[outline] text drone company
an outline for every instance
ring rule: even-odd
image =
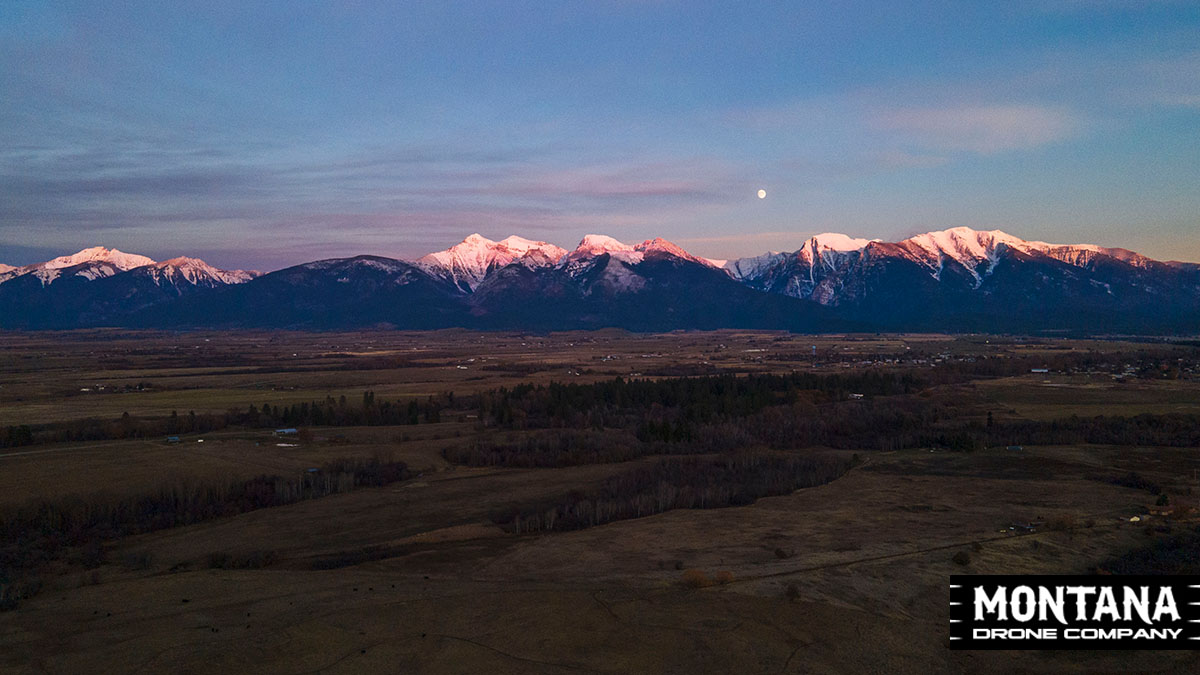
[[[983,576],[953,576],[950,585],[951,647],[956,649],[1125,648],[1186,649],[1200,647],[1200,636],[1187,633],[1200,631],[1200,579],[1193,577]]]

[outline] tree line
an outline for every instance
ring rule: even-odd
[[[144,495],[109,498],[96,497],[43,500],[0,514],[0,609],[10,609],[37,587],[36,572],[40,567],[68,556],[88,570],[103,563],[102,541],[154,531],[345,492],[358,487],[385,485],[411,477],[405,462],[376,459],[340,459],[292,477],[261,476],[239,481],[175,484]]]
[[[747,453],[712,459],[688,458],[663,459],[649,466],[639,467],[611,477],[591,491],[573,491],[550,500],[509,506],[492,514],[492,521],[514,534],[582,529],[618,520],[642,517],[682,508],[718,508],[751,504],[761,497],[788,494],[800,488],[811,487],[831,482],[851,467],[851,461],[826,455],[783,456],[758,453]]]
[[[703,423],[718,419],[744,417],[768,407],[795,403],[799,401],[819,402],[846,398],[852,393],[874,396],[884,396],[914,393],[926,384],[912,372],[871,371],[859,373],[824,375],[809,373],[732,375],[728,374],[655,380],[617,378],[592,384],[552,383],[545,385],[521,384],[511,389],[502,388],[476,395],[480,417],[491,425],[514,429],[539,428],[586,428],[627,427],[649,416],[664,416],[688,425]]]
[[[193,410],[182,416],[173,410],[168,417],[148,418],[135,417],[126,412],[117,420],[86,419],[33,426],[29,425],[11,426],[0,436],[0,448],[20,447],[40,443],[70,442],[150,438],[181,434],[208,433],[232,427],[265,428],[312,426],[392,426],[440,423],[443,410],[457,404],[452,392],[419,400],[397,401],[377,400],[373,391],[365,391],[360,402],[349,402],[344,395],[336,399],[330,396],[323,400],[288,404],[265,403],[260,407],[252,404],[246,408],[231,409],[223,413],[197,413]]]

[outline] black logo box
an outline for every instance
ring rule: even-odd
[[[956,649],[1200,649],[1200,576],[1018,575],[953,575],[950,582],[950,648]],[[1044,621],[1037,611],[1031,619],[1022,621],[1012,615],[1013,592],[1020,587],[1029,587],[1038,598],[1042,588],[1048,589],[1053,597],[1057,588],[1083,587],[1096,589],[1095,593],[1085,595],[1085,620],[1078,620],[1079,594],[1063,592],[1065,625],[1048,608]],[[1159,620],[1146,623],[1137,611],[1136,603],[1130,609],[1129,621],[1125,620],[1125,587],[1131,587],[1140,598],[1141,587],[1146,587],[1151,620],[1164,588],[1168,589],[1180,618],[1176,619],[1160,611]],[[1004,588],[1007,616],[1005,621],[985,606],[982,621],[976,617],[976,589],[982,589],[988,599],[995,600],[999,588]],[[1115,621],[1107,614],[1099,620],[1094,620],[1100,589],[1111,588],[1121,616]],[[1016,592],[1019,600],[1028,599],[1028,592]],[[1022,615],[1028,611],[1020,601]]]

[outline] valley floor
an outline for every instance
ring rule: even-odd
[[[950,574],[1092,573],[1125,553],[1197,528],[1197,519],[1183,512],[1173,520],[1148,514],[1159,490],[1185,505],[1200,494],[1196,448],[1085,444],[982,448],[974,451],[791,448],[799,456],[859,457],[854,468],[826,484],[727,508],[679,509],[578,530],[516,535],[499,527],[498,512],[595,489],[611,478],[660,461],[663,455],[554,468],[455,465],[443,451],[479,441],[519,441],[526,432],[489,426],[471,409],[447,409],[438,420],[398,426],[311,426],[299,437],[274,435],[272,427],[236,427],[166,436],[42,442],[0,449],[0,518],[38,500],[98,505],[168,487],[237,483],[262,475],[297,476],[333,461],[376,457],[405,462],[410,472],[405,480],[109,540],[87,558],[71,551],[39,570],[40,591],[0,615],[0,673],[730,673],[1200,673],[1197,651],[960,651],[948,649]],[[216,415],[264,403],[279,406],[346,396],[352,407],[366,392],[401,401],[535,384],[729,373],[941,373],[1011,358],[1034,363],[1121,349],[1117,374],[1098,367],[946,380],[903,399],[981,428],[994,410],[997,424],[1099,415],[1195,415],[1200,388],[1188,361],[1158,359],[1134,373],[1141,344],[934,336],[810,336],[739,332],[632,335],[616,332],[534,335],[469,333],[255,334],[98,333],[0,334],[0,429],[27,424],[35,434],[120,431],[122,413],[156,425],[172,412]]]
[[[738,508],[683,510],[566,533],[517,536],[490,525],[486,512],[499,502],[593,482],[614,466],[492,471],[449,469],[389,487],[365,490],[121,540],[95,578],[57,580],[17,610],[0,614],[0,668],[7,672],[324,672],[1185,672],[1200,667],[1195,652],[965,652],[948,650],[947,579],[951,573],[1079,573],[1147,538],[1127,514],[1144,511],[1145,494],[1087,478],[1099,467],[1138,459],[1099,449],[1047,448],[1032,451],[1015,470],[999,452],[964,455],[915,451],[880,454],[834,483]],[[265,569],[210,569],[205,562],[216,551],[236,558],[270,550],[275,560]],[[686,587],[679,568],[732,573],[731,583],[703,588]],[[1016,535],[1007,526],[1037,519],[1073,525]],[[151,559],[147,569],[126,569],[121,560]],[[333,560],[344,568],[314,570],[314,562]],[[355,558],[364,549],[381,552],[375,561]],[[961,550],[971,557],[965,567],[951,560]]]

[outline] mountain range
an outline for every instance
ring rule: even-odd
[[[278,328],[345,329],[370,327],[544,330],[615,327],[641,331],[730,328],[780,329],[805,332],[894,331],[1192,334],[1200,332],[1200,264],[1153,260],[1129,250],[1088,245],[1060,245],[1021,239],[998,230],[982,231],[961,227],[889,242],[830,233],[810,237],[798,250],[725,261],[700,258],[661,238],[630,245],[602,235],[587,235],[573,250],[516,236],[494,242],[475,233],[451,248],[409,261],[373,256],[321,260],[267,273],[219,270],[197,259],[182,257],[162,262],[100,246],[22,268],[0,264],[0,329],[52,329],[99,326],[178,328]]]

